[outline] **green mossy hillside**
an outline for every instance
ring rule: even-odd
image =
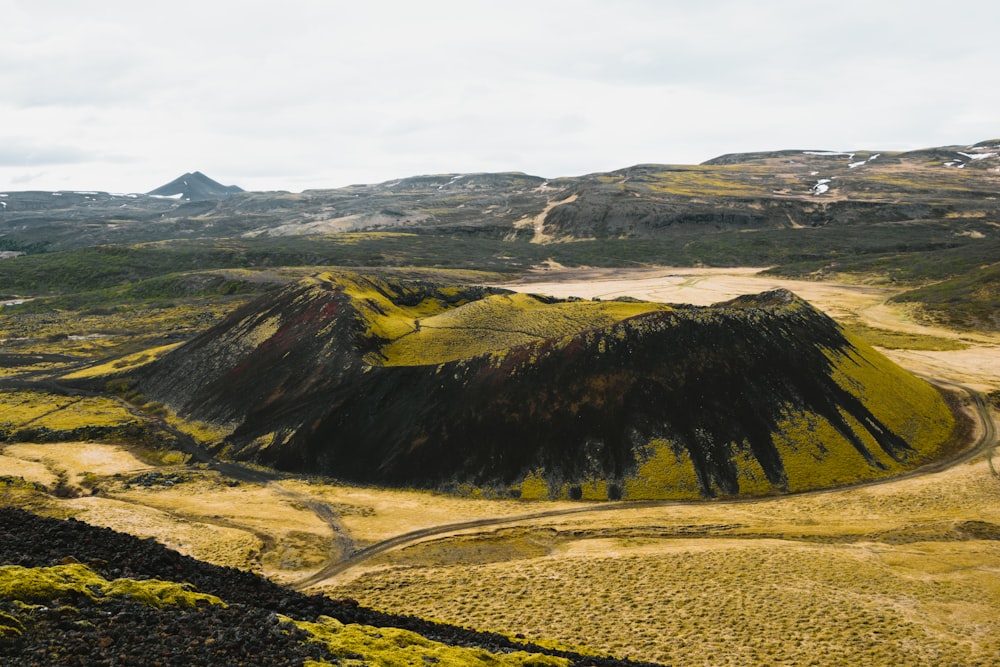
[[[0,392],[0,441],[33,441],[116,439],[137,439],[145,430],[140,419],[131,414],[123,404],[111,398],[96,396],[79,396],[55,394],[32,390]]]
[[[532,295],[516,294],[494,294],[417,321],[414,329],[383,346],[381,350],[385,365],[415,365],[436,364],[508,349],[519,345],[572,335],[584,330],[608,326],[626,318],[651,312],[672,310],[668,305],[645,302],[622,302],[564,301]]]

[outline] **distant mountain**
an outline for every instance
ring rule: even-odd
[[[147,193],[149,196],[175,198],[187,201],[194,201],[220,199],[234,193],[245,192],[242,188],[234,185],[230,186],[223,185],[205,175],[199,171],[184,174],[176,179]]]

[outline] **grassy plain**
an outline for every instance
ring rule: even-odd
[[[1000,509],[1000,483],[982,460],[931,476],[860,489],[742,503],[713,503],[630,509],[531,522],[519,527],[436,539],[384,555],[323,588],[328,594],[354,596],[365,604],[529,637],[541,638],[673,665],[994,664],[1000,656]]]

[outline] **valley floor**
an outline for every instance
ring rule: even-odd
[[[69,516],[157,540],[182,552],[215,563],[256,570],[277,581],[293,585],[351,552],[412,531],[465,521],[506,517],[505,524],[450,530],[389,549],[309,588],[386,610],[423,615],[458,624],[675,665],[1000,664],[1000,484],[993,450],[943,470],[859,488],[754,500],[607,506],[603,511],[517,519],[546,510],[579,510],[582,503],[503,501],[334,485],[321,480],[236,481],[207,466],[184,464],[120,445],[74,442],[0,445],[0,505],[20,505],[51,516]],[[887,341],[884,351],[909,370],[983,391],[1000,390],[1000,337],[956,332],[919,325],[901,308],[884,304],[893,291],[881,286],[786,281],[758,275],[758,269],[711,270],[663,269],[639,272],[548,273],[511,287],[536,293],[606,299],[622,296],[705,304],[775,287],[789,288],[849,326],[862,327]],[[907,335],[909,349],[892,348]]]

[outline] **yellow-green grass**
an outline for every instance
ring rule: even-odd
[[[659,545],[617,544],[617,555],[609,545],[601,545],[602,553],[563,554],[514,562],[448,567],[407,567],[367,575],[330,591],[334,595],[351,595],[364,603],[403,613],[434,616],[475,627],[586,646],[619,655],[676,665],[813,664],[991,664],[1000,654],[1000,587],[993,572],[1000,562],[1000,546],[990,542],[961,542],[942,550],[938,544],[913,543],[905,549],[873,543],[832,545],[773,540],[743,541],[706,539]]]
[[[833,428],[829,421],[813,414],[790,411],[775,438],[787,472],[789,490],[793,491],[854,483],[894,475],[941,455],[955,436],[955,418],[940,392],[928,383],[904,371],[860,340],[848,335],[856,350],[855,354],[834,356],[834,378],[840,386],[862,402],[887,428],[911,445],[915,452],[907,459],[896,461],[881,450],[872,435],[852,417],[843,412],[842,416],[882,468],[870,466],[851,444]]]
[[[43,374],[56,377],[69,373],[75,378],[88,378],[130,370],[143,361],[143,355],[154,351],[160,355],[164,336],[169,335],[174,338],[192,335],[206,328],[250,298],[227,297],[222,299],[188,299],[172,303],[118,303],[106,308],[54,309],[32,312],[23,312],[16,309],[0,309],[0,339],[5,352],[21,355],[23,365],[0,367],[0,376],[10,376]],[[32,364],[31,355],[59,355],[54,358],[45,357]]]
[[[75,371],[63,376],[64,380],[92,378],[116,374],[134,370],[159,358],[174,348],[178,347],[180,343],[172,344],[154,347],[143,351],[123,356],[123,357]]]
[[[385,340],[392,340],[415,330],[415,319],[434,315],[445,310],[450,306],[442,300],[429,296],[412,306],[399,306],[386,296],[386,292],[395,291],[406,293],[406,289],[390,285],[381,278],[350,275],[338,275],[327,273],[316,277],[319,282],[333,282],[352,298],[355,306],[360,310],[365,319],[369,334]],[[459,288],[444,288],[451,289],[451,296],[458,294]]]
[[[834,355],[834,380],[858,399],[890,429],[924,454],[935,454],[934,449],[949,440],[955,423],[954,416],[939,391],[926,381],[907,372],[862,341],[848,333],[846,337],[855,349],[847,354]]]
[[[382,556],[363,577],[327,589],[335,597],[350,596],[381,609],[418,613],[464,625],[641,659],[665,661],[676,665],[727,664],[807,664],[817,656],[832,656],[821,664],[993,664],[1000,647],[1000,595],[996,589],[1000,542],[970,539],[955,530],[969,520],[1000,524],[997,484],[983,461],[939,473],[865,488],[737,502],[625,508],[593,514],[537,520],[479,535],[440,538]],[[279,545],[290,545],[296,531],[314,533],[310,558],[295,557],[299,567],[313,567],[329,551],[330,535],[308,508],[263,488],[233,489],[208,479],[171,488],[108,490],[117,500],[99,497],[59,500],[45,513],[69,515],[143,536],[154,535],[171,546],[221,564],[236,565],[250,553],[238,543],[254,532],[269,531]],[[353,488],[289,480],[280,487],[331,505],[342,518],[357,546],[426,526],[489,516],[537,512],[538,503],[463,499],[433,493]],[[214,547],[191,548],[219,527],[204,522],[227,523]]]
[[[168,410],[165,420],[175,429],[190,436],[203,445],[209,445],[218,443],[231,433],[233,429],[228,426],[214,424],[182,417]]]
[[[854,335],[873,346],[889,349],[920,350],[927,351],[951,351],[969,349],[969,344],[954,338],[947,338],[912,332],[897,331],[875,327],[868,325],[856,320],[850,321],[841,321],[841,325]]]
[[[182,333],[195,331],[204,327],[206,322],[217,320],[241,303],[245,303],[249,298],[231,297],[225,300],[190,299],[175,303],[119,303],[107,309],[73,310],[51,310],[34,313],[5,312],[0,309],[0,337],[15,340],[26,338],[32,339],[32,347],[43,351],[82,352],[96,348],[102,348],[121,343],[123,338],[131,339],[143,336],[162,336],[164,332]],[[78,337],[75,341],[66,336]]]
[[[381,667],[402,667],[408,665],[436,664],[475,667],[489,667],[503,665],[526,667],[568,667],[569,659],[524,652],[492,653],[482,649],[451,646],[430,640],[416,633],[394,628],[382,628],[357,624],[344,624],[332,618],[323,616],[315,622],[292,621],[299,627],[310,633],[315,641],[323,643],[337,659],[338,665],[375,665]],[[309,661],[305,664],[314,667],[323,667],[332,663]]]
[[[904,172],[890,169],[866,172],[860,183],[867,181],[874,185],[895,188],[899,190],[913,192],[926,192],[946,196],[958,193],[962,194],[982,189],[982,185],[979,179],[968,179],[966,174],[958,170],[943,169],[940,165],[932,163],[927,169],[908,170]]]
[[[386,365],[412,365],[435,364],[507,349],[522,344],[571,335],[589,329],[608,326],[623,319],[650,312],[672,310],[668,305],[645,302],[598,302],[576,301],[548,303],[532,295],[519,293],[494,295],[422,318],[413,317],[404,332],[382,348]]]
[[[696,198],[715,196],[720,197],[742,197],[773,196],[774,192],[789,194],[808,195],[808,189],[816,179],[807,175],[808,169],[803,163],[794,164],[785,158],[779,170],[775,172],[775,164],[751,164],[673,165],[658,169],[654,167],[649,170],[631,170],[626,174],[608,174],[595,176],[597,181],[621,190],[647,191],[655,195],[673,195]]]
[[[620,320],[647,312],[669,310],[669,306],[653,303],[629,302],[592,302],[574,301],[553,303],[527,294],[498,294],[479,299],[462,298],[463,286],[443,287],[428,291],[412,305],[401,305],[386,293],[391,293],[412,298],[416,290],[372,276],[344,275],[325,273],[314,278],[317,284],[332,283],[349,295],[363,318],[368,335],[384,341],[380,353],[369,355],[370,363],[382,365],[431,365],[509,348],[523,343],[564,336],[591,328],[605,326]]]
[[[22,429],[47,429],[51,431],[70,431],[81,428],[126,426],[139,422],[118,400],[102,397],[65,396],[36,391],[9,391],[0,393],[0,429],[13,432]]]
[[[668,194],[695,197],[720,196],[741,196],[770,195],[773,188],[778,182],[773,172],[773,168],[742,165],[696,165],[679,167],[652,174],[645,180],[641,181],[639,187],[644,187],[657,194]],[[799,186],[803,191],[807,188]]]
[[[71,516],[59,506],[59,501],[49,494],[47,488],[37,483],[26,480],[23,476],[18,475],[17,471],[11,472],[5,471],[0,477],[0,507],[17,507],[56,518],[67,518]],[[0,466],[7,462],[0,458]]]
[[[159,608],[169,605],[191,608],[203,604],[224,604],[215,596],[194,591],[190,586],[155,579],[139,581],[130,579],[107,580],[83,564],[74,563],[49,567],[28,568],[12,565],[0,566],[0,598],[30,603],[46,603],[71,595],[77,595],[95,600],[107,597],[128,597],[149,606]]]

